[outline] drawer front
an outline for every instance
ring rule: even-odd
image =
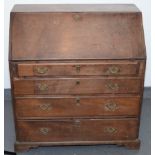
[[[22,80],[16,79],[12,82],[14,82],[14,94],[17,95],[26,95],[31,94],[29,95],[37,94],[35,95],[44,94],[51,94],[49,95],[55,94],[59,94],[57,95],[64,94],[93,94],[112,93],[139,93],[141,89],[141,82],[140,78],[129,78],[131,79],[123,78],[52,78],[50,79],[42,79],[28,80],[24,79]]]
[[[60,120],[58,121],[54,120],[48,121],[44,120],[42,121],[17,121],[17,139],[18,141],[29,142],[50,142],[69,141],[95,141],[116,140],[129,140],[136,139],[138,135],[137,136],[138,130],[138,121],[135,119],[105,119],[77,119],[75,120]]]
[[[22,77],[23,76],[67,76],[72,75],[70,76],[79,75],[110,75],[114,76],[121,75],[134,75],[138,74],[139,68],[139,63],[137,62],[124,62],[122,63],[112,62],[110,63],[43,63],[37,64],[39,63],[23,64],[18,64],[18,76]]]
[[[113,97],[109,96],[105,97],[90,97],[92,96],[86,97],[79,96],[77,97],[66,97],[40,98],[18,98],[15,100],[16,116],[18,118],[29,118],[27,119],[33,118],[38,119],[36,118],[63,117],[82,117],[86,116],[89,117],[100,116],[138,116],[140,107],[140,97],[136,96],[128,97]]]

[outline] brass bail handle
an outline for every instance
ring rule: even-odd
[[[108,68],[107,73],[110,74],[118,74],[120,72],[120,68],[116,66],[112,66]]]
[[[50,130],[49,128],[43,128],[45,127],[41,128],[40,129],[40,133],[44,135],[48,135],[48,134]]]
[[[118,107],[117,103],[110,102],[110,103],[105,104],[105,107],[104,107],[106,111],[115,111],[120,108]]]
[[[117,133],[118,130],[116,128],[112,127],[105,127],[104,130],[105,134],[106,133],[112,134]]]
[[[41,66],[37,67],[39,66],[35,67],[35,72],[37,72],[39,74],[46,74],[48,72],[48,68],[43,66]]]
[[[38,84],[38,89],[41,91],[47,91],[48,89],[48,85],[45,83],[40,83],[42,84]]]
[[[44,111],[48,111],[52,109],[52,108],[51,104],[50,104],[44,103],[46,104],[41,104],[39,105],[40,109]]]
[[[113,90],[115,91],[119,89],[119,85],[116,83],[108,83],[106,86],[108,89]]]

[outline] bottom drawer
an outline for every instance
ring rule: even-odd
[[[138,135],[138,120],[136,119],[78,119],[72,120],[66,119],[68,120],[52,120],[48,121],[44,120],[38,121],[34,120],[28,121],[17,121],[17,140],[23,142],[53,142],[72,141],[93,141],[124,140],[129,140],[136,139]]]

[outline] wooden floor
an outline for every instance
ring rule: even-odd
[[[150,92],[150,88],[145,88],[143,103],[142,110],[140,131],[141,147],[139,151],[132,150],[128,150],[127,148],[115,146],[116,145],[108,145],[88,146],[76,146],[56,147],[49,147],[34,149],[27,152],[21,153],[16,154],[19,155],[151,155],[151,146],[150,142],[151,132],[150,126],[151,128],[151,103],[150,96],[151,96]],[[14,145],[15,138],[15,134],[13,120],[12,108],[11,103],[11,99],[10,90],[5,90],[5,140],[5,150],[10,151],[14,151],[13,145]]]

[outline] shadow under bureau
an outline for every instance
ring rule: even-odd
[[[22,151],[41,146],[68,145],[114,144],[123,145],[132,149],[137,149],[140,145],[140,140],[138,139],[140,120],[140,114],[144,83],[144,77],[146,56],[141,12],[133,5],[16,5],[11,12],[10,29],[10,54],[9,58],[14,112],[16,133],[16,140],[15,147],[16,151]]]

